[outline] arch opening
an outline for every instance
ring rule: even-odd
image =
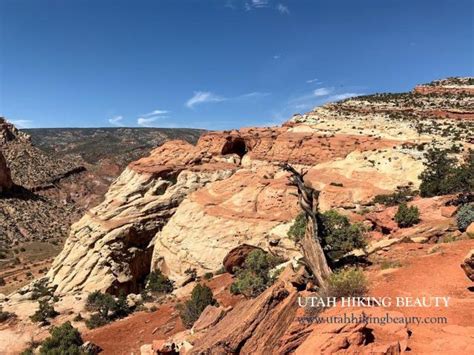
[[[241,159],[248,151],[248,149],[244,139],[240,138],[231,138],[226,142],[222,149],[221,153],[222,155],[233,154],[237,154]]]

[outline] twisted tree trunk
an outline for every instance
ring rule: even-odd
[[[304,236],[301,241],[302,251],[307,263],[320,287],[325,287],[328,278],[332,272],[328,264],[322,245],[322,239],[318,227],[318,221],[317,217],[319,208],[319,193],[320,192],[305,184],[304,179],[305,173],[300,173],[294,169],[291,165],[285,163],[280,165],[284,170],[291,173],[290,179],[290,183],[298,189],[299,204],[305,213],[307,222]]]

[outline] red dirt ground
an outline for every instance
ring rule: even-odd
[[[447,296],[451,297],[448,308],[404,308],[391,307],[390,310],[398,310],[406,316],[435,317],[442,316],[447,318],[447,324],[429,324],[412,325],[408,327],[412,332],[408,345],[412,354],[474,354],[474,292],[469,289],[474,286],[466,276],[460,266],[468,251],[474,248],[474,240],[463,240],[452,243],[435,244],[441,249],[437,252],[429,254],[428,249],[433,248],[433,244],[401,244],[392,248],[387,254],[390,260],[400,260],[402,267],[391,270],[381,271],[373,269],[369,273],[371,281],[370,296],[411,297]]]

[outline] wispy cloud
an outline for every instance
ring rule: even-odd
[[[251,0],[249,4],[253,7],[256,8],[264,8],[269,6],[269,0]]]
[[[115,116],[109,119],[108,120],[111,125],[118,126],[123,126],[122,122],[123,118],[123,116],[118,115],[120,116]]]
[[[282,14],[290,14],[289,8],[281,3],[277,5],[277,10]]]
[[[321,80],[320,82],[319,79],[315,78],[313,79],[306,80],[306,83],[310,84],[311,83],[315,83],[322,84]]]
[[[311,93],[305,94],[294,98],[289,100],[290,103],[298,103],[308,101],[314,101],[315,98],[320,98],[326,96],[327,96],[333,92],[334,88],[327,87],[323,87],[312,91]]]
[[[277,60],[281,58],[281,55],[277,54],[278,55],[274,55],[273,58],[273,59]]]
[[[163,110],[155,109],[157,110],[153,110],[153,111],[143,115],[141,116],[148,117],[155,116],[159,116],[164,115],[169,113],[169,111],[167,110]]]
[[[363,93],[343,93],[339,94],[333,95],[329,97],[329,101],[338,101],[353,97],[364,95]]]
[[[245,94],[235,97],[235,99],[259,98],[264,97],[271,95],[271,93],[267,92],[251,92],[246,94]]]
[[[32,120],[19,119],[17,120],[9,120],[9,122],[10,122],[16,126],[18,128],[31,128],[34,126]]]
[[[161,117],[153,117],[147,118],[143,117],[139,117],[137,120],[137,124],[140,126],[146,127],[150,127]]]
[[[263,98],[272,94],[268,92],[251,92],[236,96],[232,97],[225,97],[217,95],[211,92],[195,91],[193,96],[187,101],[185,105],[189,108],[193,108],[198,105],[205,103],[216,103],[224,101],[246,100]]]
[[[189,108],[194,108],[194,106],[199,105],[205,103],[212,103],[224,101],[226,100],[226,98],[216,95],[211,92],[205,91],[196,91],[192,97],[186,102],[186,106]]]
[[[316,97],[326,96],[330,94],[335,89],[331,88],[327,88],[323,87],[324,88],[320,88],[313,91],[313,95]]]

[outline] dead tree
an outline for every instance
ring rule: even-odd
[[[284,163],[279,166],[291,174],[289,178],[291,184],[297,187],[298,191],[298,196],[300,205],[306,216],[306,228],[304,236],[301,241],[302,251],[307,262],[320,287],[325,287],[327,280],[331,273],[322,245],[322,240],[319,229],[318,224],[319,196],[319,191],[305,184],[304,179],[305,172],[300,173],[289,164]]]

